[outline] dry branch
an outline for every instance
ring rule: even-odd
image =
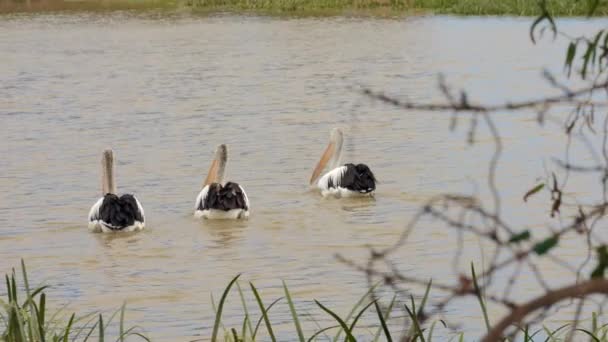
[[[483,338],[482,342],[488,342],[499,341],[508,327],[514,325],[519,325],[530,314],[540,309],[546,309],[566,299],[582,298],[594,294],[604,294],[608,295],[608,280],[604,279],[594,279],[582,283],[547,292],[543,295],[532,300],[522,305],[517,306],[505,317],[498,323],[494,325],[487,335]]]

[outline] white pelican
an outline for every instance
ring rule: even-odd
[[[217,147],[216,152],[207,176],[204,182],[203,187],[196,199],[195,208],[195,216],[198,218],[202,217],[208,219],[240,219],[249,217],[249,200],[244,190],[239,184],[232,182],[223,183],[224,176],[227,159],[227,149],[226,145],[222,144]]]
[[[102,162],[102,191],[103,195],[92,207],[89,213],[89,228],[96,232],[116,232],[123,231],[128,232],[142,230],[145,226],[145,222],[144,211],[139,201],[132,194],[124,194],[119,197],[116,193],[116,184],[114,178],[114,164],[113,151],[110,149],[103,151]]]
[[[342,153],[343,141],[343,131],[337,127],[331,130],[330,141],[326,149],[314,170],[309,184],[312,185],[316,182],[316,186],[320,189],[323,196],[347,197],[358,196],[373,196],[376,186],[376,180],[374,175],[368,166],[364,164],[347,164],[339,166]],[[319,178],[321,173],[330,159],[329,170],[326,174]]]

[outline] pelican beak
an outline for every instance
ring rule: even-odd
[[[204,182],[203,187],[209,185],[209,184],[217,182],[217,176],[219,165],[217,159],[214,159],[212,163],[207,176]]]
[[[327,163],[332,156],[334,152],[335,148],[334,142],[330,142],[327,147],[318,163],[315,168],[311,177],[310,181],[310,185],[312,185],[317,179],[325,167]]]

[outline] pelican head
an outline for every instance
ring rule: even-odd
[[[206,178],[204,182],[203,187],[212,183],[222,183],[223,181],[227,159],[227,148],[225,144],[219,144],[216,149],[215,154]]]
[[[111,194],[116,194],[116,185],[114,177],[114,160],[113,153],[112,149],[107,149],[103,151],[101,163],[102,165],[102,195]]]
[[[311,185],[318,179],[321,173],[329,162],[330,169],[337,167],[340,163],[341,156],[342,152],[343,140],[343,131],[339,128],[334,128],[331,130],[329,143],[328,145],[316,166],[311,177],[310,182]]]

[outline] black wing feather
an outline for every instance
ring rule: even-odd
[[[248,209],[246,203],[245,196],[240,186],[237,183],[229,182],[222,186],[221,184],[215,183],[210,184],[207,195],[202,204],[202,210],[213,209],[227,211],[234,209]],[[200,210],[200,203],[199,208]]]
[[[374,191],[376,187],[376,180],[374,174],[368,166],[364,164],[357,164],[357,165],[348,163],[350,164],[345,164],[346,170],[341,178],[339,186],[346,188],[352,191],[366,193]]]
[[[99,219],[106,223],[110,229],[119,230],[132,225],[137,221],[144,223],[144,219],[139,209],[136,199],[131,194],[125,194],[120,197],[114,194],[106,194],[99,209]]]

